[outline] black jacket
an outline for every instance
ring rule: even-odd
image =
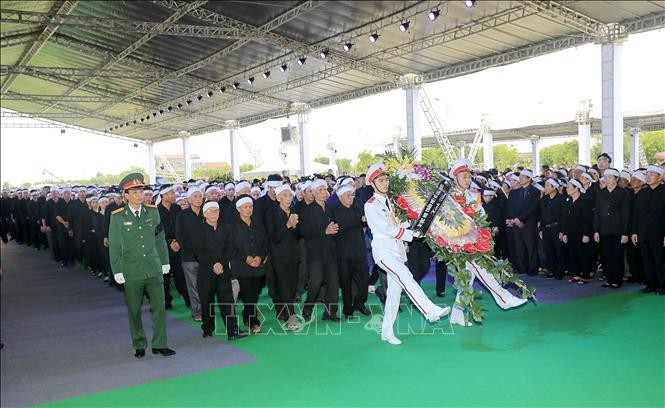
[[[535,226],[539,218],[538,217],[540,193],[534,186],[527,186],[510,192],[506,209],[506,217],[510,219],[514,218],[518,218],[520,221],[529,226]]]
[[[594,217],[594,231],[604,235],[629,235],[630,229],[630,193],[626,190],[618,186],[611,192],[606,188],[599,191],[596,198]]]
[[[176,222],[178,214],[182,211],[179,205],[173,203],[168,210],[161,202],[157,207],[159,212],[161,223],[164,229],[167,246],[174,240],[176,240]]]
[[[569,236],[569,240],[573,237],[580,237],[585,235],[591,237],[592,233],[592,223],[591,210],[587,201],[581,195],[575,202],[571,197],[567,197],[563,205],[562,214],[562,220],[561,233]]]
[[[654,189],[648,186],[643,187],[636,195],[635,199],[634,216],[632,227],[632,234],[638,234],[641,239],[648,238],[662,241],[665,234],[665,185],[661,184]]]
[[[267,235],[268,233],[267,227],[268,225],[267,219],[270,214],[273,214],[274,209],[280,207],[277,201],[272,200],[268,194],[265,195],[254,201],[253,218],[257,220],[261,226],[267,229],[265,231]]]
[[[229,232],[232,250],[231,261],[231,268],[234,278],[258,277],[266,274],[266,264],[268,253],[268,242],[265,233],[265,229],[254,218],[249,226],[239,217],[229,225]],[[262,260],[262,264],[256,268],[252,267],[246,263],[247,256],[260,256]]]
[[[547,225],[558,224],[558,227],[561,228],[562,218],[562,213],[564,198],[562,195],[557,193],[553,198],[546,194],[540,199],[540,231]]]
[[[337,234],[333,236],[335,238],[337,257],[341,259],[363,258],[367,256],[364,239],[363,228],[367,225],[362,220],[363,212],[353,205],[348,208],[341,204],[341,203],[332,209],[333,219],[339,226],[339,230]]]
[[[315,200],[307,207],[300,216],[298,226],[302,237],[304,238],[307,258],[308,261],[319,261],[336,260],[336,248],[334,235],[326,235],[325,231],[330,222],[334,221],[331,209],[326,206],[324,210]]]
[[[218,262],[222,264],[224,273],[220,276],[230,279],[231,275],[230,260],[232,248],[228,228],[218,225],[216,229],[203,221],[199,226],[199,230],[197,237],[194,241],[194,254],[199,263],[198,273],[203,274],[210,275],[214,274],[213,269],[213,265]]]
[[[175,230],[176,238],[181,248],[182,256],[182,262],[197,262],[194,254],[193,245],[199,231],[203,218],[195,213],[191,208],[187,208],[187,209],[180,211],[176,218],[176,226]]]
[[[279,206],[272,208],[271,213],[266,217],[270,251],[272,264],[287,264],[299,261],[300,256],[297,232],[297,228],[288,228],[286,226],[289,216]],[[296,214],[292,210],[291,214]]]

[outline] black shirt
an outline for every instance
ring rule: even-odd
[[[176,203],[171,204],[170,208],[168,209],[161,203],[157,206],[160,216],[161,223],[164,229],[167,246],[174,240],[176,240],[176,234],[175,230],[177,215],[182,211],[179,205],[175,204]]]
[[[274,264],[287,264],[299,261],[300,256],[299,249],[297,232],[297,228],[287,228],[286,225],[290,214],[296,214],[292,210],[288,214],[279,206],[272,208],[272,213],[267,215],[267,227],[270,246],[271,262]]]
[[[300,216],[298,227],[302,237],[304,238],[307,258],[308,261],[313,261],[336,260],[335,240],[334,235],[326,235],[325,231],[327,227],[334,219],[331,209],[328,207],[322,208],[315,200],[307,207]]]
[[[567,197],[563,205],[562,214],[562,223],[561,230],[562,234],[575,237],[580,237],[584,235],[590,237],[592,232],[591,211],[587,201],[580,195],[577,200],[573,201],[572,197]]]
[[[229,240],[228,228],[223,228],[218,224],[216,229],[204,221],[199,226],[199,230],[197,237],[194,241],[194,254],[199,263],[199,274],[204,273],[213,274],[213,265],[218,262],[222,264],[224,273],[220,276],[231,279],[230,259],[232,243]]]
[[[195,213],[191,208],[187,208],[187,209],[180,211],[176,218],[176,225],[175,230],[176,238],[181,248],[183,262],[197,262],[195,257],[193,248],[194,242],[200,229],[200,225],[203,221],[203,218]]]
[[[362,220],[363,212],[353,205],[348,208],[340,203],[336,207],[332,209],[333,218],[339,226],[339,232],[334,236],[336,244],[336,251],[339,259],[363,258],[367,255],[364,241],[363,228],[367,225]]]
[[[606,188],[600,190],[597,195],[595,207],[594,220],[594,232],[606,235],[629,235],[630,207],[630,195],[628,191],[620,187],[616,186],[611,192]]]
[[[231,269],[234,277],[241,278],[265,276],[265,265],[268,252],[268,244],[265,233],[265,229],[255,220],[251,220],[251,225],[248,225],[239,217],[229,225],[229,232],[232,251],[231,260]],[[262,260],[262,264],[256,268],[251,266],[246,263],[247,256],[259,256]]]
[[[540,199],[540,230],[549,225],[558,224],[560,228],[561,221],[562,207],[564,199],[558,192],[552,199],[547,193]]]
[[[635,200],[634,218],[632,228],[632,233],[640,235],[641,240],[647,237],[657,240],[662,244],[663,236],[665,236],[665,185],[661,184],[654,189],[647,185],[640,190],[636,195]]]

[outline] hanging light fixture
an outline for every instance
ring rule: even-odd
[[[373,33],[369,35],[369,40],[371,43],[375,43],[378,39],[380,35],[378,33],[374,32]]]

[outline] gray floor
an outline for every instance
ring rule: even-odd
[[[2,341],[5,345],[1,352],[1,407],[23,406],[57,400],[79,395],[234,365],[254,362],[253,357],[217,339],[201,339],[201,331],[167,313],[168,346],[178,351],[175,356],[167,358],[153,356],[148,348],[146,357],[140,360],[133,357],[123,294],[86,273],[64,268],[49,260],[46,252],[10,243],[1,247],[2,275],[1,306],[1,329]],[[150,313],[144,305],[144,326],[150,339]]]

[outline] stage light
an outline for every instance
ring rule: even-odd
[[[127,122],[124,124],[128,127],[129,126],[129,122]]]
[[[117,130],[119,126],[117,125],[115,125],[115,129]]]
[[[268,70],[263,73],[263,77],[266,79],[270,77],[271,72]]]
[[[181,109],[183,105],[180,103],[179,102],[176,106],[177,109]]]
[[[329,54],[329,50],[327,49],[320,51],[320,56],[322,59],[326,59]]]
[[[475,6],[477,2],[476,0],[465,0],[465,4],[467,8],[470,8],[475,7]]]
[[[348,52],[349,51],[350,51],[353,46],[354,45],[350,42],[348,42],[344,44],[343,49]]]
[[[119,125],[120,129],[121,128],[124,126],[121,122]]]
[[[111,126],[109,129],[109,132],[112,132],[113,130],[113,129]]]
[[[167,109],[168,112],[172,112],[173,108],[172,106],[168,106]]]
[[[208,98],[211,98],[213,95],[214,94],[212,90],[209,90],[207,93]]]
[[[285,62],[284,64],[282,64],[280,68],[281,72],[285,72],[288,68],[288,66]]]
[[[219,92],[222,94],[225,93],[226,89],[224,86],[222,86],[219,88]]]
[[[187,105],[189,105],[193,102],[192,101],[191,99],[187,99],[186,101]]]
[[[150,120],[150,115],[147,115],[145,119],[148,120]]]
[[[375,43],[378,39],[380,35],[377,33],[375,32],[371,34],[370,33],[369,40],[371,43]]]
[[[254,76],[252,76],[248,78],[247,81],[250,85],[252,85],[255,79]]]
[[[434,21],[435,20],[439,17],[440,13],[440,9],[433,9],[428,13],[428,17],[430,21]]]
[[[152,114],[154,118],[155,117],[157,116],[157,112],[153,112]]]
[[[298,59],[298,64],[302,66],[303,65],[305,64],[307,58],[304,56],[303,56]]]
[[[145,120],[145,118],[141,117],[143,118],[140,118],[141,123],[143,123]]]
[[[400,31],[404,32],[408,31],[410,23],[411,22],[406,20],[402,22],[399,27]]]
[[[159,114],[162,115],[164,114],[164,110],[163,109],[159,109]]]
[[[234,89],[238,89],[240,85],[240,83],[236,81],[235,81],[232,86]]]
[[[203,96],[202,95],[198,95],[197,98],[198,101],[200,102],[203,98]]]
[[[133,120],[133,124],[137,124],[137,120]]]

